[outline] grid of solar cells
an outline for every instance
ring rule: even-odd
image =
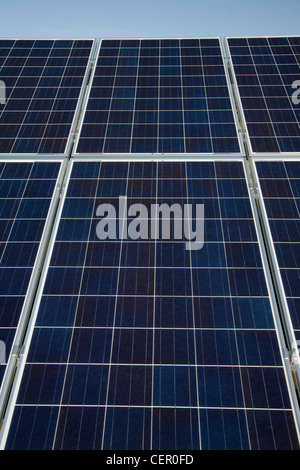
[[[93,43],[93,40],[51,40],[35,39],[4,40],[0,41],[0,78],[5,84],[6,98],[5,103],[0,105],[0,154],[61,154],[65,152],[71,128]]]
[[[204,154],[241,153],[232,107],[219,39],[184,39],[102,40],[76,153],[200,153]]]
[[[247,126],[252,152],[259,153],[291,153],[300,152],[300,108],[297,100],[293,101],[293,94],[295,90],[292,86],[294,82],[300,80],[300,37],[272,37],[260,38],[228,38],[228,42],[242,106]]]
[[[258,175],[271,233],[287,301],[296,339],[300,341],[300,318],[299,314],[300,308],[300,161],[288,161],[262,162],[258,161],[255,163]]]
[[[22,380],[6,445],[6,449],[175,449],[285,449],[298,447],[294,421],[286,385],[242,162],[74,162],[57,231]],[[119,239],[99,240],[96,234],[97,223],[96,208],[105,202],[117,207],[119,195],[127,196],[128,206],[139,202],[150,208],[150,203],[205,203],[205,244],[200,251],[187,251],[183,240],[147,240]]]
[[[0,162],[0,235],[0,339],[5,345],[5,359],[8,359],[22,310],[44,228],[54,189],[60,168],[60,163],[54,162]],[[0,386],[5,370],[5,363],[0,368]]]

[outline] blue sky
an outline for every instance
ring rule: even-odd
[[[1,1],[1,37],[8,37],[176,37],[254,35],[279,35],[300,34],[300,0],[157,0],[20,0]]]

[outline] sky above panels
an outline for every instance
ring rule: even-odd
[[[125,0],[31,0],[11,0],[1,4],[1,37],[8,37],[189,37],[251,35],[299,35],[300,0],[253,0],[249,1],[231,0]]]

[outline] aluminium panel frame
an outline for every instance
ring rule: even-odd
[[[24,370],[35,325],[45,284],[49,266],[52,255],[57,233],[72,172],[74,162],[118,162],[122,161],[127,162],[132,162],[145,161],[145,159],[119,158],[114,159],[110,158],[83,158],[74,158],[69,161],[65,162],[65,177],[57,210],[55,217],[43,268],[41,274],[41,278],[37,290],[23,345],[22,354],[18,356],[19,361],[14,380],[12,384],[7,406],[7,410],[0,433],[0,450],[4,450],[10,427]],[[191,160],[182,157],[180,161],[184,162],[189,161],[194,161],[213,162],[222,161],[235,162],[240,161],[243,166],[252,213],[256,231],[258,244],[261,257],[263,270],[266,282],[268,295],[273,316],[275,332],[277,337],[284,375],[285,377],[293,415],[297,434],[300,443],[300,413],[299,404],[295,388],[284,334],[281,323],[277,305],[276,298],[261,230],[259,217],[256,206],[254,188],[253,188],[246,158],[216,158],[212,159],[205,157],[195,160]],[[151,161],[157,161],[178,162],[179,160],[171,158],[166,160],[159,156]]]
[[[228,36],[224,38],[224,47],[230,71],[230,75],[232,80],[232,87],[237,109],[239,114],[240,122],[244,139],[244,144],[246,148],[248,156],[253,157],[276,157],[278,156],[282,159],[288,157],[300,157],[300,152],[255,152],[252,150],[251,139],[249,135],[246,118],[245,117],[236,77],[231,55],[230,48],[228,43],[228,39],[242,39],[263,38],[267,39],[270,38],[274,38],[299,37],[299,35],[273,35],[269,36]]]
[[[82,104],[84,99],[86,88],[89,78],[93,61],[93,59],[97,46],[97,40],[94,38],[58,38],[54,37],[42,38],[14,38],[4,38],[0,37],[0,40],[31,40],[46,41],[73,40],[71,41],[81,40],[92,41],[91,49],[82,83],[81,88],[73,118],[70,128],[64,153],[47,153],[43,154],[37,153],[0,153],[0,160],[10,158],[10,160],[30,159],[34,156],[35,159],[46,160],[51,158],[60,159],[70,158],[71,155],[78,124],[82,109]]]
[[[274,160],[274,157],[267,158],[265,157],[260,158],[258,157],[250,160],[250,168],[255,186],[255,190],[257,195],[259,216],[260,216],[263,233],[266,243],[266,250],[268,254],[271,272],[274,279],[274,287],[279,305],[281,320],[284,334],[286,338],[288,358],[290,362],[292,370],[294,374],[294,379],[300,400],[300,353],[299,348],[296,347],[297,343],[288,305],[285,291],[275,250],[274,243],[267,213],[264,202],[264,199],[256,166],[256,162],[275,161],[299,161],[300,159],[293,157],[284,159],[279,157]]]
[[[67,165],[67,160],[53,159],[43,161],[53,163],[59,163],[60,167],[51,199],[45,224],[32,270],[19,319],[12,345],[10,354],[7,359],[7,363],[0,391],[0,442],[2,431],[1,425],[6,413],[10,393],[14,380],[19,361],[22,356],[24,349],[24,340],[28,326],[31,317],[31,313],[35,298],[48,247],[53,225],[56,215],[65,176]],[[32,158],[25,161],[29,163],[40,162],[40,159]],[[19,162],[24,163],[24,160],[14,160],[8,159],[8,163]]]
[[[202,37],[192,38],[186,37],[182,38],[178,37],[150,38],[139,38],[101,38],[98,45],[96,54],[94,67],[91,76],[90,81],[87,87],[87,91],[82,108],[82,115],[78,127],[78,131],[75,138],[74,149],[71,156],[74,157],[79,157],[96,158],[96,159],[109,157],[117,159],[121,158],[137,158],[150,159],[161,156],[165,158],[188,158],[192,159],[206,156],[211,158],[228,157],[232,158],[241,157],[246,155],[241,131],[237,114],[236,107],[227,64],[225,58],[224,50],[221,37]],[[85,115],[94,77],[102,41],[109,40],[137,40],[184,39],[217,39],[219,43],[226,80],[227,87],[229,92],[231,107],[234,117],[234,122],[236,130],[236,134],[239,145],[240,151],[239,153],[194,153],[144,153],[140,152],[134,153],[81,153],[77,153],[77,148]]]

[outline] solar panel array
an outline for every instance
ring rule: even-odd
[[[195,39],[186,39],[102,40],[76,152],[78,154],[155,153],[240,154],[241,151],[221,48],[219,39]]]
[[[74,162],[71,173],[21,385],[7,443],[7,449],[29,448],[62,449],[198,449],[297,448],[297,440],[259,247],[242,162],[153,163],[149,162]],[[187,251],[184,240],[99,240],[96,234],[97,222],[96,211],[99,203],[116,204],[116,195],[128,196],[128,205],[139,202],[150,210],[150,204],[160,201],[183,204],[196,201],[204,204],[207,218],[205,245],[200,251]]]
[[[0,78],[5,86],[5,103],[0,105],[0,154],[25,154],[29,155],[66,154],[73,122],[91,53],[93,40],[61,40],[27,39],[11,40],[1,39],[0,44]]]
[[[299,37],[250,38],[226,38],[224,49],[219,38],[143,39],[101,39],[96,53],[95,40],[24,39],[0,40],[0,217],[0,363],[5,343],[7,362],[0,364],[0,383],[5,378],[0,393],[0,448],[17,449],[191,450],[204,449],[300,449],[299,368],[295,370],[285,327],[292,324],[292,334],[300,342],[299,309],[299,161],[300,153],[299,111],[292,86],[299,78]],[[162,237],[163,221],[151,216],[153,204],[176,208],[184,217],[183,236],[174,233],[179,219],[171,220],[170,233]],[[197,250],[188,250],[185,228],[196,235],[197,215],[183,212],[185,205],[204,207],[204,237]],[[112,211],[105,227],[115,228],[115,237],[99,239],[99,225],[102,203],[116,209],[116,227]],[[122,210],[143,206],[143,212],[134,220],[135,210],[124,219]],[[280,302],[281,282],[285,301]],[[253,155],[263,155],[269,158],[252,159]],[[5,83],[6,100],[1,94]]]
[[[228,43],[244,117],[246,122],[250,149],[253,154],[286,154],[300,153],[299,125],[300,117],[300,112],[298,99],[292,99],[299,85],[300,71],[300,37],[251,37],[249,38],[227,38]]]

